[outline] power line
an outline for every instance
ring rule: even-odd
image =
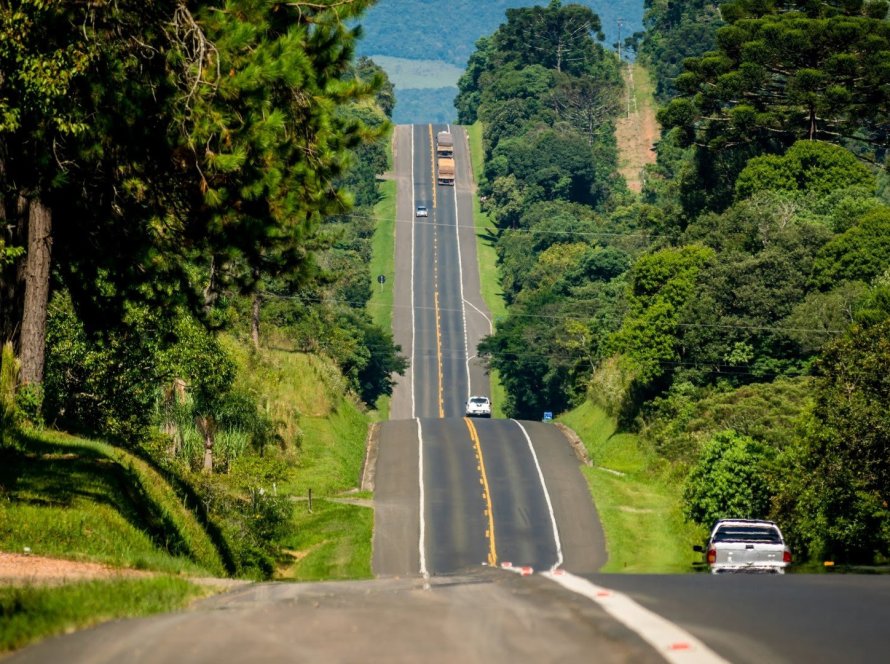
[[[559,230],[511,228],[501,228],[493,227],[494,233],[507,234],[558,235],[593,237],[619,237],[647,239],[676,239],[676,236],[642,231],[623,232],[615,231],[593,231]],[[416,223],[422,225],[434,226],[440,228],[469,228],[477,231],[475,224],[449,224],[431,221],[417,221],[413,219],[395,219],[394,224],[411,224]],[[390,218],[371,215],[352,215],[344,215],[349,218],[379,221],[394,221]]]
[[[827,335],[840,334],[843,330],[816,328],[796,328],[761,325],[750,325],[717,323],[713,324],[699,323],[673,323],[678,327],[688,328],[767,331],[823,334]],[[356,302],[343,299],[324,297],[302,293],[290,295],[267,292],[261,294],[261,297],[273,297],[277,299],[293,300],[308,304],[338,304],[359,310],[369,307],[389,307],[402,310],[411,309],[411,305],[391,305]],[[552,315],[533,313],[522,313],[511,311],[507,317],[549,320],[585,321],[606,322],[621,322],[626,318],[612,316],[598,317],[594,315]],[[462,309],[443,307],[439,306],[439,313],[461,314]],[[434,312],[436,308],[429,306],[414,306],[415,311]],[[568,304],[576,304],[595,303],[595,300],[572,300]]]

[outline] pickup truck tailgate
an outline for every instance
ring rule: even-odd
[[[784,546],[775,544],[742,542],[722,542],[715,545],[716,553],[715,565],[766,566],[778,564],[783,565]]]

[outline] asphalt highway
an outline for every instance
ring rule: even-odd
[[[575,454],[559,430],[549,423],[463,418],[463,404],[469,394],[489,394],[489,381],[475,355],[476,344],[492,327],[480,294],[472,213],[472,185],[465,133],[455,126],[456,186],[436,186],[433,136],[444,126],[397,126],[394,138],[397,192],[394,338],[411,357],[411,371],[395,385],[390,420],[382,426],[376,458],[375,521],[373,563],[376,580],[319,584],[255,583],[202,602],[188,611],[113,623],[49,640],[8,657],[8,663],[203,662],[477,662],[488,664],[523,662],[877,662],[890,660],[890,577],[803,575],[714,577],[705,574],[634,576],[598,574],[607,557],[603,534]],[[428,206],[429,218],[414,218],[417,204]]]
[[[415,125],[396,129],[395,150],[397,189],[396,260],[394,337],[411,359],[409,375],[397,383],[393,398],[392,419],[463,417],[466,399],[472,394],[489,395],[489,379],[475,356],[475,348],[481,338],[492,331],[492,323],[480,294],[475,231],[473,224],[473,186],[466,136],[462,128],[443,125]],[[456,177],[455,186],[441,186],[436,183],[435,135],[450,128],[454,136]],[[429,217],[415,217],[415,208],[421,204],[429,210]]]
[[[508,564],[543,571],[562,566],[575,572],[595,572],[605,561],[605,546],[596,512],[568,441],[553,426],[540,423],[463,418],[465,400],[472,394],[490,395],[489,380],[474,352],[480,339],[492,331],[491,318],[481,297],[472,209],[473,183],[466,135],[463,128],[440,125],[418,125],[396,128],[395,159],[400,196],[397,205],[396,279],[394,336],[411,357],[411,374],[397,385],[392,404],[392,420],[382,428],[377,468],[374,570],[381,576],[412,574],[450,574],[484,566]],[[456,173],[455,187],[436,184],[436,134],[449,129],[454,137]],[[414,217],[418,204],[429,209],[429,217]],[[404,420],[414,418],[411,428]]]

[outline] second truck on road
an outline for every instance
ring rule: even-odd
[[[455,176],[455,165],[453,157],[454,151],[452,134],[446,131],[437,132],[436,142],[437,168],[438,174],[437,179],[438,185],[454,186]]]

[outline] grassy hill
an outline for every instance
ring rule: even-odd
[[[175,609],[208,592],[188,582],[191,577],[255,574],[255,568],[243,565],[256,533],[244,524],[244,515],[255,515],[260,527],[272,516],[263,508],[263,493],[277,496],[278,516],[286,520],[272,529],[273,577],[298,580],[369,578],[374,511],[360,501],[341,502],[343,494],[354,500],[359,483],[368,418],[348,395],[336,366],[325,358],[283,350],[264,350],[255,354],[231,337],[225,343],[239,366],[239,380],[263,402],[278,425],[282,447],[268,450],[262,457],[246,456],[235,460],[227,473],[176,472],[119,447],[54,431],[26,431],[6,436],[0,451],[0,551],[87,562],[150,572],[150,578],[79,582],[59,587],[0,586],[0,651],[21,646],[36,639],[105,620]]]
[[[669,468],[659,461],[658,457],[644,446],[636,434],[617,432],[617,422],[592,402],[588,401],[557,419],[576,431],[584,443],[593,466],[581,469],[587,480],[605,532],[608,560],[602,571],[628,573],[679,573],[692,571],[692,563],[696,558],[691,545],[700,543],[703,535],[697,527],[685,521],[681,511],[682,482],[671,476]]]

